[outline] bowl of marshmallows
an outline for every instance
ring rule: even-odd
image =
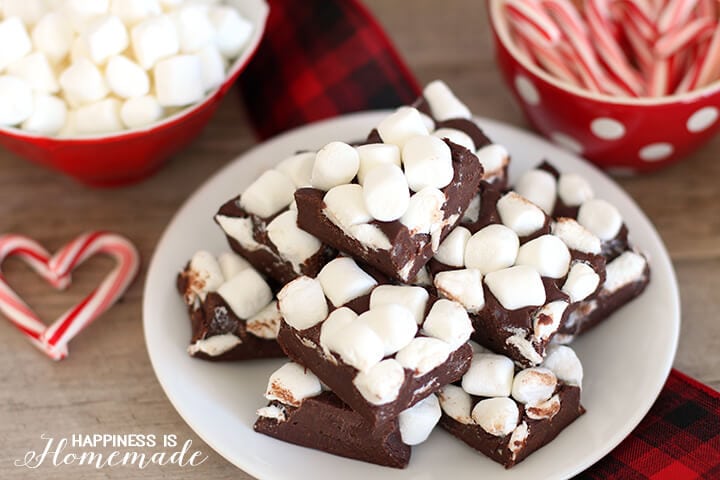
[[[0,145],[34,162],[62,172],[86,184],[100,187],[122,185],[141,180],[157,170],[165,160],[193,140],[207,123],[220,101],[254,53],[262,36],[269,10],[264,0],[2,0],[0,7]]]

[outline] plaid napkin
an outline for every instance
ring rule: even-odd
[[[413,101],[421,89],[386,35],[363,5],[355,0],[269,0],[271,11],[266,34],[256,56],[239,79],[251,119],[260,136],[264,138],[305,123],[355,111],[396,107]],[[585,479],[720,479],[720,394],[673,369],[655,405],[635,430],[613,452],[576,478]]]

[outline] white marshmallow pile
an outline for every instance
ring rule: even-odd
[[[594,198],[594,191],[585,178],[575,173],[563,173],[556,179],[554,175],[543,169],[536,168],[527,171],[521,175],[515,186],[515,191],[543,209],[548,215],[552,215],[558,199],[567,207],[578,207],[587,201]]]
[[[287,284],[278,295],[279,309],[288,325],[299,331],[321,324],[319,348],[330,362],[337,363],[337,357],[358,370],[353,382],[358,391],[373,405],[382,405],[395,400],[406,378],[406,372],[417,377],[426,374],[446,361],[450,354],[469,340],[472,326],[466,310],[458,303],[444,299],[436,301],[425,316],[429,295],[425,289],[415,286],[378,286],[374,279],[356,265],[354,260],[342,257],[329,262],[315,279],[301,277]],[[359,315],[342,305],[370,293],[369,309]],[[328,315],[328,301],[337,308]]]
[[[460,386],[454,385],[445,386],[438,394],[443,412],[456,421],[466,425],[478,425],[487,433],[500,437],[511,435],[511,442],[514,437],[527,434],[527,425],[522,420],[523,410],[530,419],[537,420],[551,419],[560,409],[560,396],[556,393],[559,380],[568,385],[581,387],[583,372],[582,366],[574,351],[567,346],[551,345],[548,349],[548,354],[542,365],[521,370],[516,373],[514,363],[508,357],[491,353],[475,353],[470,368],[463,377]],[[471,396],[482,397],[476,402]]]
[[[269,286],[258,272],[252,268],[246,260],[232,252],[226,252],[216,257],[206,251],[201,250],[194,254],[184,274],[188,279],[188,286],[184,296],[185,302],[194,309],[199,309],[209,293],[214,292],[220,295],[236,316],[245,322],[247,331],[262,339],[276,339],[282,318]],[[240,339],[232,333],[228,333],[198,340],[187,349],[192,354],[203,352],[212,356],[220,355],[240,343]]]
[[[253,30],[252,23],[242,17],[236,8],[218,1],[200,2],[193,0],[101,0],[89,1],[67,0],[4,0],[0,14],[0,125],[18,127],[40,135],[65,137],[112,133],[149,125],[181,108],[197,103],[225,81],[228,64],[242,52]]]

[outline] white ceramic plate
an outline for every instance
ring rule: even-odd
[[[175,289],[175,276],[197,249],[207,249],[218,254],[228,248],[223,235],[211,218],[221,204],[244,189],[261,172],[300,149],[318,148],[333,140],[359,141],[385,116],[381,111],[346,116],[297,129],[256,147],[217,173],[192,195],[176,215],[162,236],[150,265],[144,293],[143,314],[147,348],[158,379],[175,408],[199,436],[227,460],[260,479],[288,479],[307,478],[336,480],[339,472],[344,480],[483,478],[524,479],[565,478],[582,471],[607,454],[640,422],[658,395],[669,372],[675,354],[680,323],[679,297],[675,276],[668,255],[655,229],[633,201],[610,179],[586,163],[536,136],[490,120],[479,120],[491,139],[508,147],[512,155],[511,178],[547,158],[563,171],[576,171],[587,178],[598,195],[619,207],[629,227],[632,239],[651,258],[652,280],[645,294],[573,344],[585,368],[583,400],[587,413],[561,433],[557,439],[508,471],[437,428],[426,443],[414,448],[409,467],[403,470],[380,467],[288,444],[254,432],[255,410],[266,403],[262,395],[269,375],[284,362],[276,360],[229,364],[210,363],[190,358],[185,351],[191,334],[186,311]]]

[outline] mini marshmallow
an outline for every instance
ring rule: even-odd
[[[446,138],[453,143],[464,147],[473,152],[475,152],[475,144],[471,137],[466,133],[460,130],[452,128],[440,128],[432,133],[433,136],[441,139]]]
[[[579,209],[577,217],[577,222],[603,241],[607,241],[616,237],[620,231],[623,224],[622,216],[615,206],[604,200],[600,199],[590,199],[582,204]]]
[[[106,82],[104,77],[96,65],[86,58],[79,58],[63,71],[59,78],[60,85],[67,100],[72,106],[79,106],[96,102],[103,99],[109,92]]]
[[[14,17],[18,17],[27,25],[32,25],[39,21],[46,9],[46,5],[44,4],[44,0],[3,0],[2,5],[2,12],[5,18]]]
[[[212,357],[218,356],[232,349],[243,342],[237,336],[232,333],[224,333],[226,334],[216,335],[203,339],[199,340],[188,346],[187,350],[190,355],[193,356],[200,352],[202,352]]]
[[[77,135],[77,132],[75,126],[75,112],[72,110],[67,110],[67,114],[66,116],[65,123],[57,134],[58,137],[71,137]]]
[[[568,384],[581,387],[583,378],[583,368],[581,362],[572,348],[563,345],[549,344],[546,350],[546,356],[542,364],[543,367],[552,371],[558,379]]]
[[[395,358],[403,367],[413,371],[414,376],[417,377],[424,375],[445,362],[452,351],[450,345],[443,341],[432,337],[416,337],[404,348],[397,353]]]
[[[476,155],[484,169],[484,177],[487,178],[494,176],[500,173],[503,168],[509,163],[509,153],[501,144],[489,144],[477,150]]]
[[[57,93],[60,88],[54,71],[43,52],[34,52],[14,62],[7,67],[7,73],[13,75],[26,81],[36,93]]]
[[[515,262],[519,248],[519,237],[512,229],[500,224],[493,224],[485,227],[471,236],[466,245],[464,263],[466,267],[476,269],[485,274],[512,266]]]
[[[340,226],[347,228],[351,226],[366,223],[372,220],[372,217],[366,208],[363,196],[362,186],[355,184],[343,184],[332,188],[324,195],[325,213],[332,221]]]
[[[515,348],[519,354],[527,360],[533,365],[537,365],[541,363],[543,359],[542,355],[537,351],[534,343],[528,337],[529,335],[526,329],[520,328],[513,328],[514,334],[507,338],[505,344]]]
[[[276,371],[270,376],[265,394],[265,398],[270,401],[275,400],[287,405],[299,407],[304,399],[316,396],[322,392],[321,384],[318,378],[308,369],[296,363],[288,362]]]
[[[262,407],[256,410],[256,414],[260,417],[266,418],[270,418],[274,419],[278,422],[283,422],[287,420],[285,408],[274,405],[270,405],[268,406]]]
[[[169,57],[178,53],[180,48],[177,30],[173,21],[166,15],[160,15],[151,17],[143,21],[132,28],[131,33],[132,48],[134,55],[138,62],[144,69],[148,70],[154,67],[159,60]]]
[[[526,404],[525,409],[527,416],[531,419],[537,420],[552,419],[560,410],[561,404],[559,395],[555,394],[548,400],[534,404]]]
[[[93,20],[88,26],[87,30],[83,34],[84,41],[91,60],[97,64],[102,64],[110,57],[121,53],[129,46],[129,40],[127,30],[121,19],[115,15],[110,15]]]
[[[322,246],[321,242],[315,237],[301,229],[297,225],[297,211],[288,210],[275,217],[267,226],[267,231],[269,239],[276,247],[280,255],[292,264],[296,272],[300,273],[301,267],[307,260],[318,252]]]
[[[570,269],[566,280],[561,290],[568,295],[572,303],[578,302],[586,299],[591,294],[596,291],[600,281],[600,277],[588,264],[581,262],[576,262]]]
[[[546,298],[545,289],[539,274],[534,268],[524,265],[520,265],[492,272],[485,275],[485,282],[491,292],[498,300],[503,307],[509,310],[514,310],[530,306],[539,306],[545,303]]]
[[[535,232],[544,226],[546,221],[546,215],[539,207],[515,192],[509,192],[497,201],[497,207],[498,213],[503,224],[509,227],[516,232],[519,237],[525,237]]]
[[[246,321],[246,327],[247,331],[257,337],[270,340],[276,339],[279,331],[280,325],[282,321],[282,316],[278,309],[277,301],[272,301],[261,310]]]
[[[367,371],[372,367],[380,363],[384,356],[384,344],[382,339],[364,322],[356,320],[349,323],[341,330],[335,329],[335,335],[326,335],[325,339],[327,348],[340,355],[344,363],[353,367],[362,372]]]
[[[240,206],[249,213],[264,218],[269,218],[288,206],[293,200],[295,187],[290,178],[286,175],[276,170],[267,170],[242,193],[240,200]]]
[[[541,208],[546,214],[551,215],[553,211],[557,195],[557,182],[555,177],[547,171],[539,169],[533,169],[526,172],[520,177],[515,186],[515,191]]]
[[[328,315],[328,308],[326,299],[319,281],[305,276],[302,276],[286,284],[277,294],[278,304],[284,319],[289,325],[297,330],[303,330],[311,327],[324,320]]]
[[[327,318],[322,324],[319,340],[326,354],[328,355],[335,339],[343,335],[348,326],[357,320],[358,316],[354,311],[347,307],[341,307],[331,312]]]
[[[121,102],[114,98],[108,98],[97,102],[84,105],[79,108],[75,111],[75,127],[78,134],[89,134],[110,133],[119,131],[123,129],[123,124],[120,116]]]
[[[396,145],[402,149],[408,140],[416,136],[428,135],[429,131],[420,113],[417,109],[410,107],[401,107],[380,122],[376,128],[383,142]]]
[[[486,432],[494,436],[503,437],[514,431],[520,418],[520,413],[517,404],[511,399],[507,397],[499,397],[482,400],[476,404],[472,411],[472,417],[477,424]]]
[[[510,395],[512,388],[515,368],[512,360],[506,356],[489,353],[480,353],[473,355],[471,366],[462,378],[462,389],[469,394],[485,397],[506,397]]]
[[[546,341],[558,331],[564,313],[568,306],[568,302],[562,300],[558,300],[546,304],[540,309],[533,314],[533,334],[535,338],[541,341]]]
[[[360,268],[352,258],[346,257],[340,257],[331,261],[323,267],[317,276],[318,280],[322,286],[323,290],[334,306],[339,307],[358,297],[368,294],[377,285],[377,281]]]
[[[239,55],[241,51],[251,36],[253,29],[253,24],[241,16],[236,9],[226,6],[215,6],[210,8],[209,14],[209,18],[215,30],[215,44],[223,55],[227,58],[233,58]]]
[[[428,287],[428,286],[432,286],[432,279],[428,271],[427,266],[423,266],[418,272],[415,278],[409,283],[412,285]]]
[[[45,54],[50,62],[56,64],[62,61],[69,52],[74,38],[74,33],[65,16],[59,12],[48,12],[40,19],[31,32],[32,42],[35,48]]]
[[[444,216],[443,207],[446,201],[445,194],[437,188],[431,187],[427,187],[411,196],[408,207],[404,215],[401,217],[400,222],[408,228],[412,234],[424,233],[431,234],[439,228]]]
[[[368,224],[361,224],[359,225],[353,225],[349,227],[349,234],[360,242],[366,248],[374,250],[388,250],[392,248],[392,246],[388,238],[377,226]]]
[[[471,314],[475,314],[482,310],[485,305],[481,272],[476,269],[462,269],[441,272],[436,275],[433,283],[441,295],[462,305],[465,310]]]
[[[580,206],[585,202],[593,198],[594,194],[593,190],[585,178],[577,174],[562,174],[559,178],[557,188],[559,197],[566,206],[573,207]]]
[[[56,135],[63,127],[67,117],[67,108],[65,102],[55,96],[39,93],[33,94],[33,106],[32,113],[22,124],[22,128],[28,131],[45,135]]]
[[[213,42],[215,33],[213,24],[210,20],[208,13],[208,6],[200,4],[189,4],[181,7],[173,13],[172,17],[175,22],[180,45],[180,51],[184,53],[195,53]]]
[[[567,246],[558,236],[549,235],[543,235],[526,243],[519,248],[516,263],[518,265],[527,265],[536,269],[542,277],[556,278],[560,278],[566,275],[568,271],[570,262],[570,253]]]
[[[25,81],[17,77],[9,75],[0,75],[0,125],[11,126],[16,125],[30,118],[33,113],[33,94],[30,85]]]
[[[480,194],[476,194],[471,200],[461,219],[461,223],[473,223],[478,221],[479,219],[481,202],[481,198]]]
[[[258,272],[253,269],[247,269],[242,271],[226,282],[218,288],[217,292],[225,301],[239,318],[244,319],[248,319],[260,312],[267,304],[271,302],[273,296],[270,288]]]
[[[555,375],[551,370],[541,367],[533,367],[522,370],[515,375],[512,388],[512,397],[520,403],[534,405],[549,399],[555,391],[557,383],[557,379]]]
[[[287,158],[279,163],[275,168],[275,169],[284,173],[291,179],[297,188],[306,187],[311,186],[311,176],[316,154],[313,152],[307,152],[303,153],[299,153]]]
[[[425,441],[429,436],[441,417],[442,411],[437,396],[432,394],[421,400],[413,406],[401,412],[398,417],[399,422],[399,426],[402,442],[409,446],[417,445]]]
[[[87,59],[92,63],[89,52],[88,52],[86,43],[82,37],[76,37],[72,42],[70,52],[70,62],[74,63],[80,59]]]
[[[394,401],[398,396],[401,387],[405,380],[405,372],[402,366],[395,359],[386,359],[374,365],[366,371],[362,371],[357,374],[353,380],[353,384],[365,399],[372,405],[382,405]]]
[[[517,457],[519,452],[526,448],[527,444],[528,433],[528,427],[527,423],[523,420],[513,431],[508,442],[508,448],[510,451],[514,461]]]
[[[428,84],[423,91],[423,95],[429,106],[433,116],[436,120],[441,121],[457,118],[463,118],[470,119],[472,115],[468,107],[460,101],[443,81],[437,80]]]
[[[469,394],[460,387],[451,384],[443,387],[438,393],[439,402],[444,413],[457,422],[464,424],[473,424],[474,422],[471,416],[472,403],[472,399]]]
[[[641,255],[631,251],[626,251],[606,265],[606,279],[603,285],[603,290],[611,293],[628,284],[640,280],[644,275],[647,263],[646,259]]]
[[[32,44],[24,25],[20,18],[16,17],[9,17],[0,22],[0,45],[3,45],[0,49],[0,71],[4,70],[7,66],[28,54],[32,49]]]
[[[197,55],[177,55],[157,62],[153,69],[157,99],[159,104],[165,107],[184,106],[197,102],[203,98],[204,90],[201,61]]]
[[[370,297],[370,309],[374,309],[384,305],[393,304],[401,305],[411,312],[418,326],[424,321],[427,302],[429,298],[428,291],[421,287],[413,286],[380,285],[373,290]]]
[[[198,251],[193,256],[189,264],[190,277],[189,282],[188,289],[202,301],[205,300],[207,293],[216,291],[224,282],[224,278],[219,265],[215,257],[207,251]],[[194,296],[190,296],[185,298],[188,304],[194,303]]]
[[[162,10],[157,0],[111,0],[110,10],[112,14],[117,16],[126,24],[132,26],[142,21],[151,16],[160,15]]]
[[[118,96],[124,99],[143,96],[149,93],[150,87],[150,82],[147,73],[136,63],[122,55],[110,57],[107,63],[105,74],[107,83],[111,91]]]
[[[463,267],[465,264],[465,258],[466,246],[471,236],[470,232],[466,227],[458,226],[451,231],[440,245],[433,258],[443,264],[454,267]]]
[[[403,306],[396,304],[387,304],[372,308],[360,315],[359,321],[366,323],[378,336],[384,342],[384,356],[392,355],[406,346],[413,340],[417,331],[417,325],[412,312]]]
[[[571,249],[584,253],[597,254],[601,254],[601,243],[600,239],[573,219],[567,218],[559,218],[552,224],[552,233],[557,236]]]
[[[121,118],[124,124],[129,128],[137,128],[149,125],[159,120],[163,117],[164,111],[163,107],[158,104],[156,97],[148,95],[128,99],[124,102],[121,108]]]
[[[202,74],[203,88],[206,91],[214,89],[220,86],[225,80],[226,63],[219,51],[214,45],[208,45],[195,53],[200,58]]]
[[[375,144],[368,144],[355,147],[359,157],[359,168],[357,173],[358,183],[363,184],[367,173],[377,166],[385,164],[391,164],[400,167],[401,163],[400,150],[397,145],[381,143]]]
[[[470,335],[473,331],[472,324],[463,306],[456,302],[445,299],[440,299],[434,303],[423,325],[423,333],[441,340],[447,343],[453,351],[460,347],[469,340]]]
[[[252,267],[248,261],[233,252],[224,252],[218,256],[217,260],[222,272],[223,276],[226,281],[230,280],[243,271]]]
[[[367,173],[363,186],[363,196],[367,210],[376,220],[387,222],[399,219],[407,210],[410,198],[410,194],[404,173],[399,166],[392,164],[377,165],[376,167]]]
[[[427,187],[442,188],[446,186],[452,181],[454,174],[451,151],[448,145],[442,140],[436,137],[427,135],[413,137],[406,141],[402,149],[402,160],[408,185],[415,193]]]
[[[322,190],[327,191],[339,185],[349,183],[357,174],[359,167],[359,157],[357,152],[354,148],[347,144],[342,142],[331,142],[317,152],[312,172],[311,179],[312,186]]]

